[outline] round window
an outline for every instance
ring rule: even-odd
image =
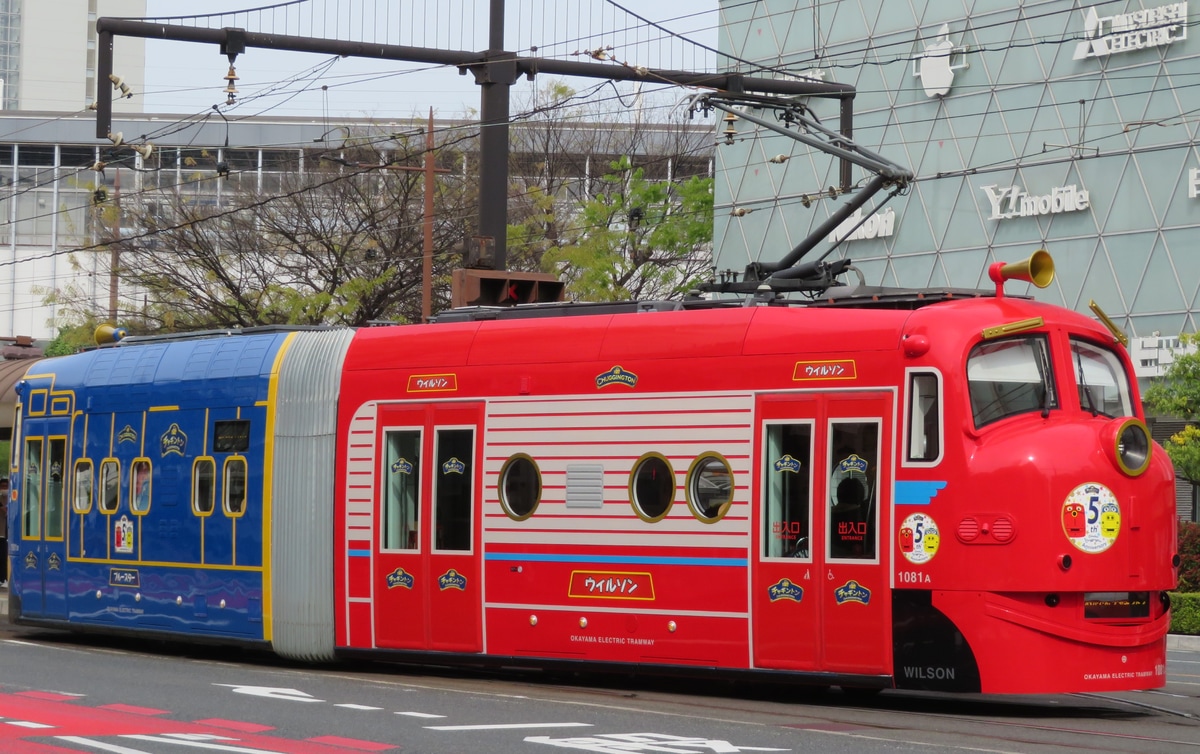
[[[500,500],[508,516],[515,520],[524,520],[532,515],[540,500],[541,488],[540,472],[532,458],[524,454],[517,454],[508,459],[500,472]]]
[[[641,458],[635,466],[631,475],[631,499],[635,512],[643,519],[650,522],[658,521],[665,516],[674,500],[675,492],[675,482],[674,473],[666,459],[658,454],[648,454]]]
[[[733,487],[732,472],[725,458],[714,452],[699,456],[689,470],[687,486],[688,501],[696,518],[706,522],[714,522],[723,518],[728,511],[733,499]]]

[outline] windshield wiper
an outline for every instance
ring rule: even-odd
[[[1038,355],[1038,365],[1043,387],[1043,400],[1042,405],[1041,418],[1045,419],[1049,417],[1051,407],[1054,403],[1054,396],[1053,389],[1054,383],[1051,369],[1048,361],[1048,357],[1044,349],[1039,349]]]
[[[1075,348],[1076,366],[1078,372],[1079,386],[1083,394],[1086,398],[1088,407],[1093,417],[1097,416],[1099,412],[1096,407],[1094,401],[1090,388],[1087,384],[1084,372],[1081,353],[1078,348]]]

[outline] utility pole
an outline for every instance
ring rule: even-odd
[[[433,244],[433,222],[434,204],[433,197],[435,188],[434,139],[433,110],[431,106],[429,113],[425,145],[424,170],[424,234],[422,302],[422,322],[428,322],[431,316],[432,278]]]
[[[120,251],[119,246],[121,238],[120,174],[119,168],[115,168],[114,185],[114,208],[115,214],[113,222],[113,230],[114,240],[110,245],[110,269],[109,292],[109,305],[108,318],[112,326],[117,327],[118,301],[119,257]]]
[[[422,301],[422,322],[428,322],[431,316],[434,212],[435,177],[436,173],[447,173],[451,171],[447,168],[437,168],[435,163],[433,111],[430,107],[425,143],[425,154],[423,164],[421,168],[399,165],[390,165],[380,166],[386,169],[412,172],[421,171],[424,175],[423,230]],[[353,167],[368,167],[361,164]]]
[[[505,0],[490,0],[489,48],[484,53],[485,64],[471,69],[481,89],[480,180],[479,235],[491,241],[492,258],[489,267],[499,270],[506,269],[506,254],[510,91],[517,78],[516,54],[504,51],[504,20]],[[489,200],[488,197],[503,197],[502,201]]]

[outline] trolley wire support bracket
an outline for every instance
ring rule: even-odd
[[[504,0],[491,0],[489,15],[489,48],[482,51],[458,50],[279,34],[233,27],[215,28],[101,16],[96,22],[97,44],[96,79],[104,82],[113,71],[114,36],[221,45],[222,54],[245,54],[256,48],[388,60],[396,60],[457,68],[460,74],[472,73],[481,89],[481,124],[485,126],[481,143],[481,183],[494,189],[481,191],[478,226],[481,233],[496,238],[494,269],[503,270],[508,266],[506,249],[508,157],[509,89],[521,75],[531,79],[540,74],[687,86],[734,93],[745,92],[838,99],[843,133],[851,133],[854,86],[790,78],[765,78],[736,73],[655,69],[609,61],[581,61],[525,56],[503,49]],[[96,97],[97,138],[104,138],[111,128],[113,114],[111,97]]]
[[[841,193],[853,195],[778,262],[754,262],[747,266],[742,281],[714,281],[700,286],[705,292],[754,293],[764,285],[778,291],[823,292],[836,283],[836,278],[847,269],[852,269],[849,258],[830,263],[823,260],[836,245],[819,259],[800,264],[803,257],[877,193],[886,190],[889,195],[874,211],[893,196],[905,192],[914,177],[912,171],[854,142],[848,133],[840,133],[822,125],[803,102],[792,98],[726,91],[694,96],[690,106],[692,112],[718,110],[800,142],[842,160],[841,186],[830,190],[831,197]],[[859,191],[854,191],[850,178],[852,165],[874,174]],[[751,113],[751,109],[774,112],[775,120]],[[843,123],[844,131],[849,131],[849,123]]]

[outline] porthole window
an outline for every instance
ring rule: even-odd
[[[527,519],[533,514],[540,500],[542,488],[539,468],[530,456],[523,454],[517,454],[508,459],[501,470],[499,487],[501,504],[509,517],[518,521]]]
[[[688,502],[695,517],[700,520],[709,523],[717,521],[724,517],[732,504],[734,487],[731,468],[725,458],[716,453],[705,453],[696,459],[689,470],[686,489]]]
[[[633,508],[639,517],[649,522],[661,520],[668,512],[674,500],[675,492],[675,479],[673,470],[665,457],[656,453],[650,453],[639,459],[630,476],[630,495]]]

